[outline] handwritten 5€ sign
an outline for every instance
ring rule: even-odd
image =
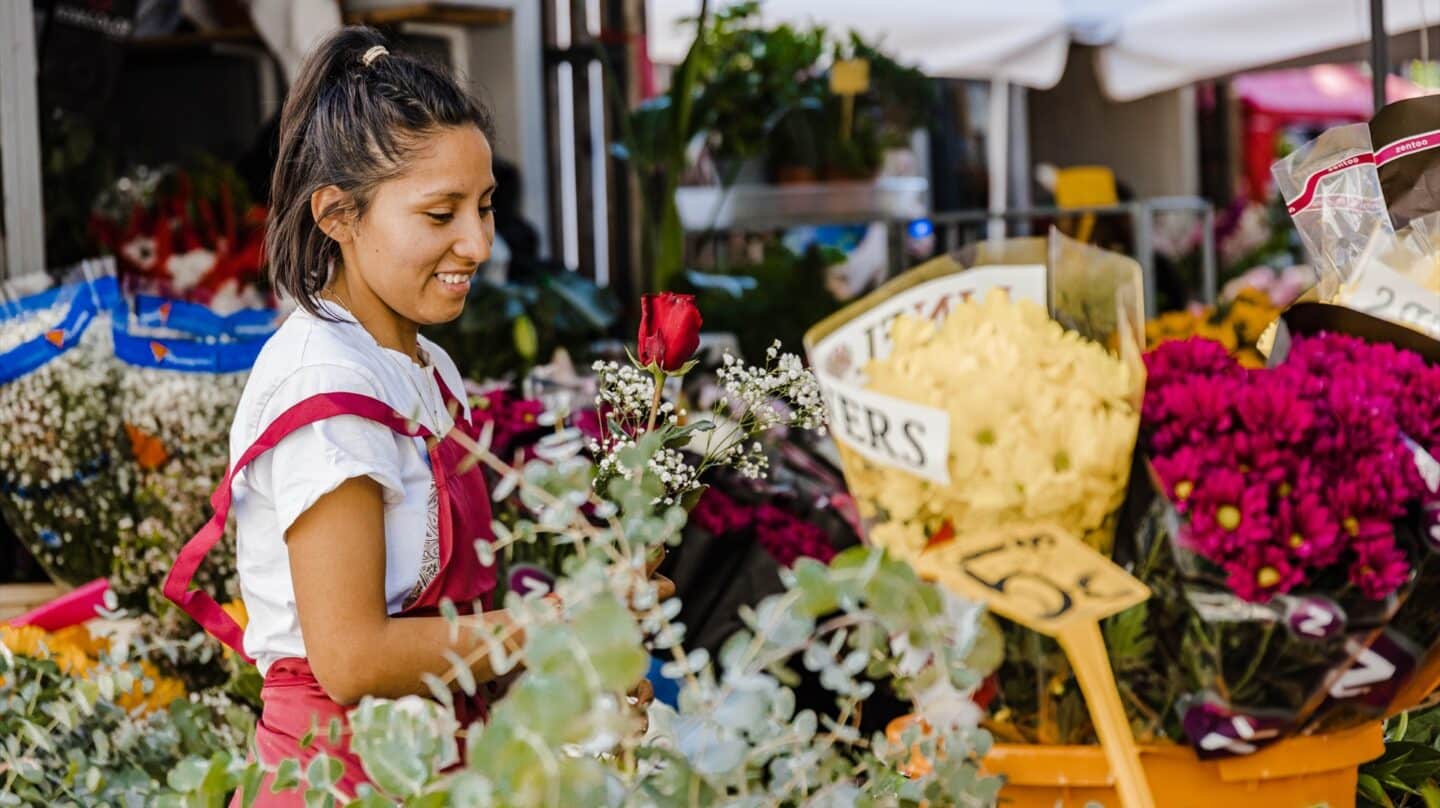
[[[1144,601],[1150,595],[1147,587],[1097,551],[1056,525],[1019,530],[1009,530],[977,536],[963,536],[922,556],[916,566],[962,596],[986,602],[992,611],[1041,633],[1057,637],[1070,625],[1096,622]]]
[[[931,577],[963,597],[984,601],[994,612],[1059,641],[1071,663],[1114,776],[1116,789],[1125,808],[1153,808],[1154,802],[1118,691],[1098,621],[1142,602],[1150,595],[1147,587],[1104,556],[1058,526],[1041,526],[959,537],[934,546],[912,561],[923,576]]]

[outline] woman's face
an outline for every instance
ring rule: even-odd
[[[342,246],[346,275],[358,275],[364,288],[397,315],[419,326],[447,322],[459,316],[478,265],[488,260],[495,233],[491,199],[495,190],[491,148],[484,134],[474,125],[446,127],[432,135],[415,151],[403,175],[377,185],[368,207],[355,225],[351,242]],[[353,289],[357,278],[351,277],[347,286]]]

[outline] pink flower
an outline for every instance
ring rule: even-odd
[[[1405,555],[1395,545],[1392,529],[1388,540],[1381,539],[1357,544],[1355,548],[1355,559],[1350,568],[1350,579],[1368,598],[1379,600],[1394,592],[1409,580],[1411,570]]]
[[[752,509],[739,503],[712,486],[706,489],[690,513],[690,520],[699,527],[713,535],[720,536],[738,532],[749,526],[753,521]]]
[[[1427,496],[1406,439],[1440,450],[1440,371],[1411,352],[1341,334],[1297,337],[1285,362],[1273,370],[1245,371],[1231,362],[1221,346],[1197,340],[1164,344],[1146,356],[1151,378],[1142,413],[1146,445],[1166,493],[1187,522],[1179,539],[1183,546],[1222,568],[1234,593],[1259,601],[1319,581],[1346,578],[1369,599],[1385,598],[1407,582],[1412,572],[1404,549],[1398,546],[1392,524]]]

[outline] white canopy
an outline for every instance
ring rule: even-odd
[[[763,0],[761,13],[765,22],[817,23],[841,31],[852,29],[880,40],[889,52],[935,76],[1003,80],[1039,89],[1053,87],[1063,72],[1071,40],[1096,47],[1097,70],[1104,92],[1115,101],[1126,101],[1200,81],[1368,42],[1370,0]],[[674,21],[697,14],[701,0],[648,0],[650,56],[658,62],[679,63],[693,38],[693,28]],[[1440,25],[1440,0],[1385,0],[1386,29],[1392,35]],[[735,0],[711,0],[712,10]]]
[[[1098,43],[1097,69],[1103,89],[1113,100],[1126,101],[1207,79],[1364,43],[1370,39],[1369,0],[1148,0],[1131,4],[1112,20],[1115,38]],[[1389,35],[1440,25],[1440,0],[1386,0],[1384,21]]]
[[[933,76],[1004,80],[1043,90],[1056,85],[1063,72],[1070,40],[1065,0],[856,0],[764,0],[760,13],[765,23],[819,24],[842,33],[853,29]],[[697,15],[701,0],[649,0],[647,25],[650,57],[659,63],[680,63],[694,38],[694,24],[678,24],[677,20]],[[711,0],[711,10],[731,4],[734,0]]]

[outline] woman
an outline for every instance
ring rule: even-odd
[[[351,795],[364,776],[346,741],[329,748],[324,739],[327,724],[364,696],[392,697],[428,693],[423,676],[448,672],[447,650],[464,658],[484,643],[465,631],[456,642],[437,608],[444,598],[462,607],[489,603],[496,572],[477,558],[474,541],[492,538],[486,483],[451,431],[473,433],[457,367],[439,347],[418,334],[419,327],[458,318],[477,266],[488,258],[494,237],[491,120],[443,69],[388,51],[378,32],[357,26],[333,34],[307,59],[282,111],[279,149],[272,184],[266,255],[274,286],[299,306],[262,350],[240,401],[231,432],[232,469],[215,496],[216,516],[182,552],[164,591],[225,642],[255,661],[266,680],[256,746],[264,763],[312,756],[319,748],[347,763],[341,788]],[[243,633],[205,592],[186,591],[195,569],[222,533],[231,503],[237,526],[239,579],[249,622]],[[524,642],[501,609],[464,618],[500,634],[512,649]],[[483,698],[456,697],[461,721],[483,716]],[[475,680],[494,680],[486,654],[475,654]],[[298,794],[273,796],[265,786],[259,804],[299,804]],[[318,725],[320,740],[301,750],[300,739]]]

